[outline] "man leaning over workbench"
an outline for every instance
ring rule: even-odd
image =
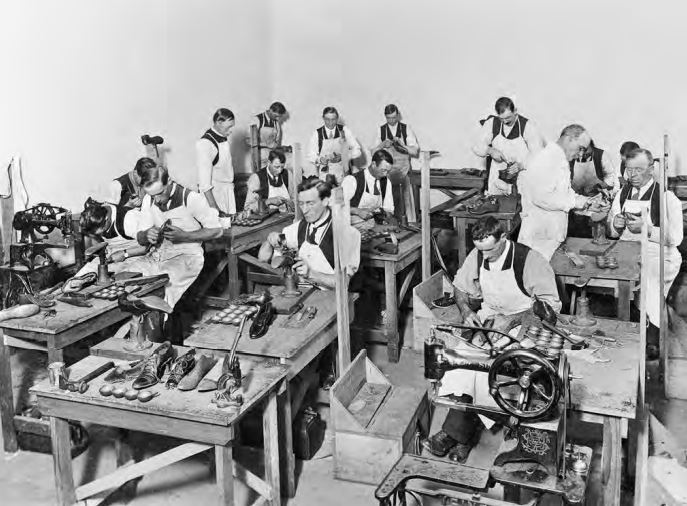
[[[646,258],[641,260],[648,263],[646,306],[648,321],[646,354],[648,359],[655,359],[659,357],[660,296],[666,296],[680,269],[682,258],[677,248],[683,238],[683,219],[681,203],[671,191],[665,190],[664,267],[664,283],[660,278],[660,192],[659,185],[654,178],[654,161],[652,153],[646,149],[636,148],[628,154],[625,161],[625,178],[627,182],[615,197],[608,216],[610,235],[627,241],[640,241],[642,223],[641,214],[644,209],[648,210],[647,219],[649,244]]]
[[[535,298],[547,303],[558,313],[561,307],[553,271],[548,261],[538,252],[508,239],[502,225],[492,215],[478,219],[471,231],[475,247],[469,254],[453,280],[456,303],[462,314],[464,324],[481,327],[488,326],[490,321],[494,322],[492,328],[515,335],[523,314],[532,308]],[[475,443],[481,427],[480,418],[489,428],[494,423],[487,418],[470,412],[450,410],[441,430],[422,444],[434,455],[443,457],[448,453],[450,459],[456,462],[464,462]],[[442,380],[440,395],[462,396],[462,402],[495,405],[488,393],[487,373],[467,370],[448,371]],[[499,336],[491,339],[496,347],[502,349],[510,344],[510,339]],[[470,299],[482,299],[481,308],[476,313],[470,306]],[[471,343],[484,348],[484,339],[476,336]]]

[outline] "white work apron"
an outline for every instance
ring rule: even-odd
[[[585,193],[585,188],[590,188],[600,183],[602,183],[597,176],[592,158],[588,161],[584,162],[575,162],[573,169],[573,173],[571,185],[574,191],[581,194]]]
[[[291,200],[291,198],[286,184],[282,183],[282,185],[278,187],[272,186],[268,181],[268,198],[277,198],[281,197],[287,200]],[[270,205],[271,208],[278,208],[280,212],[287,212],[287,205],[283,204],[279,206],[274,206]]]
[[[261,127],[259,131],[260,133],[259,143],[260,147],[260,155],[261,169],[267,166],[269,154],[272,150],[280,145],[281,128],[278,122],[275,122],[275,127],[265,126]]]
[[[347,147],[344,135],[342,130],[340,137],[323,139],[322,144],[322,148],[319,156],[324,157],[337,154],[343,157],[342,153]],[[329,162],[325,170],[320,169],[320,178],[323,179],[326,174],[333,174],[336,178],[338,184],[340,185],[347,171],[345,170],[342,162],[332,163],[334,162]]]
[[[299,258],[306,262],[312,272],[313,271],[324,274],[334,274],[334,268],[330,265],[320,247],[305,240],[300,246],[298,254]]]
[[[660,296],[665,297],[680,269],[682,259],[680,254],[675,247],[666,247],[664,257],[664,283],[661,291],[660,283],[660,245],[656,242],[649,241],[647,251],[647,258],[642,260],[647,263],[646,304],[647,315],[651,323],[656,326],[660,326]],[[641,212],[645,209],[650,212],[651,200],[632,200],[628,198],[622,207],[622,211],[636,214]],[[641,233],[634,234],[625,228],[619,240],[636,241],[641,242]]]
[[[228,214],[236,214],[236,207],[234,191],[234,172],[230,150],[229,141],[218,143],[218,162],[213,166],[212,179],[213,190],[212,191],[214,197],[220,210]]]
[[[493,148],[499,150],[503,155],[507,162],[518,162],[523,166],[529,152],[528,147],[522,135],[523,134],[522,125],[519,118],[517,120],[520,131],[520,136],[514,139],[509,139],[504,136],[504,125],[502,124],[500,132],[494,137],[491,144]],[[493,195],[509,195],[512,191],[512,185],[500,179],[499,178],[499,171],[507,168],[507,163],[501,162],[496,162],[492,160],[490,170],[488,185],[488,194]]]

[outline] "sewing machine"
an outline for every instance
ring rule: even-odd
[[[403,456],[376,490],[375,495],[381,506],[390,506],[394,497],[404,500],[407,482],[414,478],[452,487],[438,495],[436,489],[411,488],[416,493],[442,496],[443,504],[502,505],[519,504],[486,497],[488,489],[499,483],[512,490],[529,490],[537,494],[554,494],[563,498],[566,504],[583,504],[585,495],[587,476],[592,455],[591,448],[571,444],[567,440],[566,415],[570,405],[570,368],[562,346],[552,353],[549,348],[522,349],[516,346],[500,350],[495,347],[485,349],[470,344],[470,339],[459,339],[461,345],[450,349],[438,333],[455,331],[447,324],[432,326],[424,348],[425,376],[432,385],[431,401],[433,405],[486,415],[504,426],[503,439],[489,469],[472,467],[469,463],[459,464],[428,454]],[[457,397],[438,395],[441,382],[448,371],[460,370],[485,372],[488,376],[488,391],[495,404],[476,404],[459,402]],[[468,326],[459,325],[461,333]]]

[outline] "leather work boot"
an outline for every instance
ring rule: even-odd
[[[217,362],[217,359],[213,357],[201,354],[196,360],[193,370],[179,381],[177,388],[182,391],[187,391],[195,389],[208,372],[212,369]]]
[[[176,388],[178,384],[195,366],[196,362],[195,355],[196,351],[195,349],[191,349],[183,355],[175,360],[171,366],[169,375],[164,387],[168,389],[172,389]]]
[[[457,441],[442,430],[422,442],[422,446],[435,456],[444,457],[452,448],[456,446]]]
[[[174,358],[175,351],[170,342],[167,341],[154,350],[148,358],[144,362],[142,372],[133,382],[132,387],[137,390],[148,388],[157,384],[162,377],[167,366],[171,363]]]

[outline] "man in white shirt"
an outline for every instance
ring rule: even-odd
[[[262,169],[267,165],[270,152],[282,145],[282,138],[283,134],[282,127],[282,122],[287,115],[287,111],[283,103],[277,101],[272,103],[266,111],[256,116],[255,125],[257,126],[258,140],[258,147],[260,151],[260,165]]]
[[[500,97],[495,104],[496,116],[491,115],[480,122],[482,126],[477,143],[473,147],[473,151],[477,156],[484,158],[488,175],[488,181],[487,194],[492,195],[508,195],[512,193],[512,187],[528,156],[541,150],[545,145],[544,139],[532,121],[519,114],[512,100],[506,97]]]
[[[518,241],[540,252],[549,261],[556,250],[567,237],[568,214],[571,209],[582,209],[587,208],[590,198],[577,194],[571,187],[569,162],[587,149],[591,141],[590,136],[582,126],[574,124],[564,128],[558,140],[547,145],[544,149],[528,158],[524,171],[519,174],[518,187],[521,194],[521,228]]]
[[[647,358],[658,358],[659,329],[660,325],[660,298],[666,296],[680,269],[682,258],[677,248],[683,239],[683,216],[681,203],[672,191],[664,190],[666,216],[664,223],[664,279],[662,284],[660,277],[660,188],[654,177],[654,159],[651,152],[645,149],[638,148],[627,154],[625,161],[625,176],[627,183],[615,197],[609,213],[610,234],[623,240],[632,241],[640,241],[642,224],[641,212],[646,209],[649,240],[647,255],[642,261],[648,263],[648,276],[646,299],[646,307],[649,324],[647,334]]]
[[[382,149],[389,151],[393,158],[395,167],[405,175],[411,167],[411,158],[416,158],[419,154],[420,148],[415,134],[409,125],[400,121],[400,112],[397,106],[393,104],[390,104],[385,107],[384,112],[386,123],[380,126],[374,147],[371,149],[372,153]]]
[[[225,108],[220,108],[213,114],[213,127],[207,130],[196,143],[196,155],[198,178],[198,186],[200,193],[205,195],[208,203],[211,207],[219,211],[220,216],[232,215],[236,213],[236,207],[234,191],[234,173],[230,149],[229,136],[235,124],[235,118],[232,111]]]
[[[361,148],[353,132],[346,126],[339,123],[339,115],[336,107],[328,106],[323,109],[323,117],[324,125],[318,128],[310,138],[307,154],[307,160],[312,164],[313,170],[306,176],[315,175],[324,181],[326,174],[332,174],[336,179],[339,185],[347,173],[350,167],[342,165],[342,153],[347,149],[349,162],[361,156]]]
[[[349,201],[351,215],[366,220],[372,218],[372,212],[377,209],[382,209],[393,214],[395,207],[395,203],[391,184],[387,177],[394,164],[394,159],[388,151],[382,149],[375,152],[372,157],[372,161],[369,167],[351,176],[346,176],[342,184],[345,200]]]
[[[257,213],[259,210],[259,201],[261,200],[270,208],[275,208],[282,212],[286,212],[292,210],[293,204],[289,191],[289,171],[285,169],[286,157],[280,150],[274,150],[269,152],[267,166],[250,176],[247,182],[247,195],[243,209]]]
[[[185,291],[193,282],[201,271],[204,261],[202,242],[220,237],[223,233],[217,210],[211,207],[203,196],[197,192],[189,190],[171,180],[166,168],[158,166],[144,171],[141,175],[141,183],[146,193],[141,206],[141,214],[136,237],[140,245],[150,247],[150,252],[130,268],[149,274],[167,273],[170,279],[165,291],[165,301],[173,308]],[[170,224],[161,229],[168,219]]]

